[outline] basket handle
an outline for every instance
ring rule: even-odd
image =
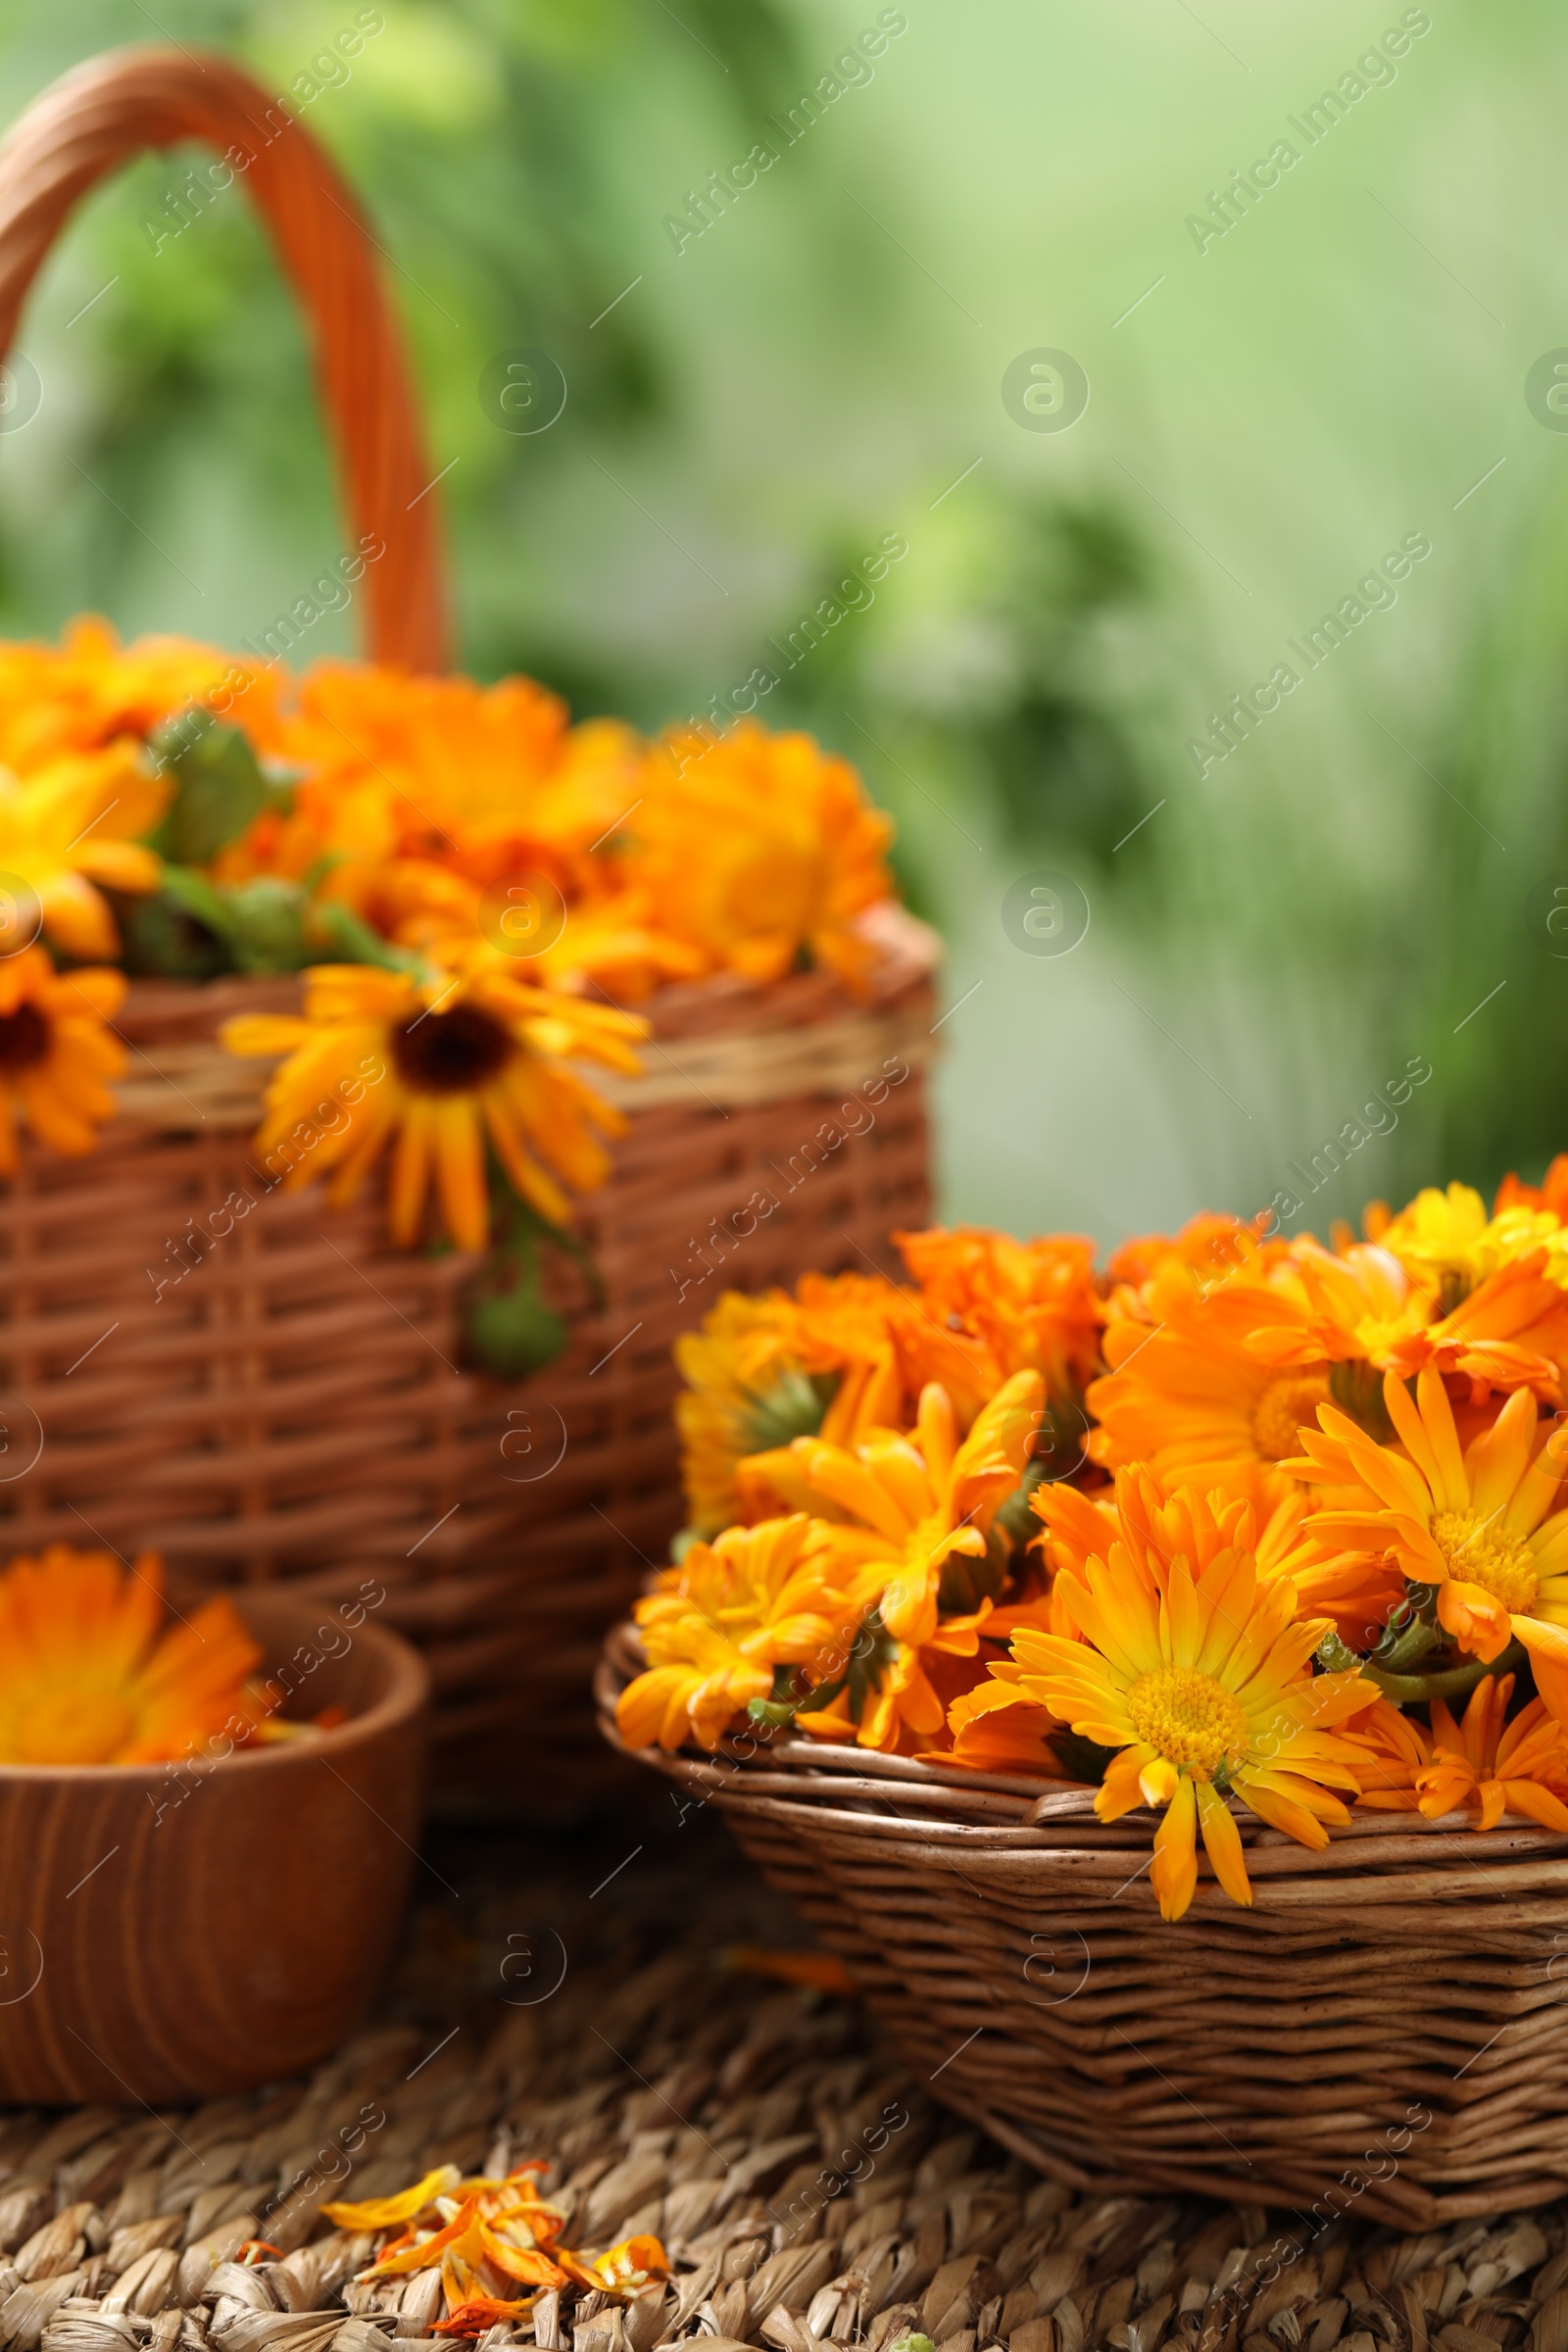
[[[281,264],[310,320],[318,391],[327,416],[351,527],[382,538],[386,553],[365,572],[365,644],[370,658],[420,672],[442,672],[448,660],[443,563],[432,474],[402,339],[382,290],[368,230],[349,188],[313,135],[250,76],[219,55],[147,44],[111,51],[63,75],[22,114],[0,146],[0,353],[9,352],[26,291],[70,212],[89,187],[138,151],[199,139],[224,157],[237,147],[252,158],[240,177],[270,230]]]

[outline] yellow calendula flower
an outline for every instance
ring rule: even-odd
[[[1500,1204],[1490,1218],[1481,1196],[1470,1187],[1451,1182],[1446,1192],[1427,1187],[1380,1232],[1380,1246],[1395,1255],[1413,1277],[1441,1297],[1446,1307],[1451,1307],[1490,1276],[1544,1248],[1551,1280],[1568,1285],[1568,1235],[1551,1207],[1519,1200]]]
[[[855,768],[803,734],[771,735],[752,719],[742,719],[714,742],[689,731],[674,731],[648,755],[640,804],[626,819],[625,873],[649,892],[664,929],[702,949],[711,969],[727,969],[763,985],[784,976],[803,955],[850,984],[859,984],[874,958],[869,944],[855,928],[857,916],[893,894],[883,856],[892,833],[890,820],[870,806]]]
[[[289,1160],[284,1180],[296,1184],[331,1170],[333,1198],[351,1200],[384,1151],[390,1148],[389,1221],[394,1240],[407,1247],[419,1240],[432,1182],[448,1229],[461,1250],[481,1250],[491,1233],[484,1152],[488,1141],[517,1193],[550,1221],[564,1222],[569,1209],[563,1184],[586,1192],[603,1182],[611,1165],[600,1137],[623,1132],[625,1122],[566,1062],[582,1057],[634,1075],[640,1066],[632,1043],[647,1032],[636,1016],[529,986],[499,956],[479,947],[451,969],[433,969],[423,979],[368,966],[319,966],[309,972],[303,1017],[252,1015],[225,1024],[222,1042],[236,1054],[288,1056],[270,1082],[259,1150]]]
[[[662,1745],[671,1751],[690,1738],[714,1749],[736,1716],[772,1693],[775,1666],[804,1666],[814,1684],[841,1673],[858,1613],[831,1543],[831,1532],[801,1513],[749,1528],[729,1528],[712,1544],[694,1543],[678,1566],[661,1574],[655,1592],[638,1602],[635,1613],[650,1665],[621,1694],[616,1713],[621,1737],[632,1746]]]
[[[1237,1546],[1202,1498],[1181,1493],[1166,1511],[1120,1508],[1121,1536],[1079,1573],[1059,1570],[1053,1596],[1073,1625],[1073,1638],[1017,1626],[1006,1709],[1027,1698],[1081,1737],[1115,1751],[1094,1804],[1107,1822],[1147,1803],[1164,1811],[1155,1837],[1152,1881],[1164,1918],[1181,1918],[1196,1893],[1199,1833],[1221,1886],[1239,1904],[1252,1900],[1240,1836],[1226,1797],[1231,1795],[1275,1828],[1315,1848],[1328,1842],[1325,1825],[1349,1818],[1334,1788],[1356,1793],[1355,1750],[1330,1729],[1368,1704],[1367,1686],[1357,1671],[1312,1676],[1308,1661],[1329,1628],[1328,1619],[1298,1617],[1296,1588],[1287,1575],[1260,1580],[1254,1553]]]
[[[41,947],[0,958],[0,1174],[13,1175],[18,1165],[17,1126],[21,1123],[51,1150],[75,1156],[94,1149],[97,1127],[113,1117],[116,1106],[107,1083],[123,1073],[126,1050],[107,1026],[124,999],[124,975],[109,967],[85,967],[59,975]]]
[[[829,1506],[843,1522],[834,1543],[863,1588],[880,1592],[880,1621],[896,1640],[917,1646],[935,1637],[945,1582],[956,1589],[949,1614],[962,1614],[1002,1581],[985,1567],[989,1534],[998,1507],[1017,1489],[1044,1405],[1041,1374],[1025,1369],[1004,1383],[960,1442],[951,1398],[941,1385],[929,1383],[921,1394],[914,1431],[870,1430],[853,1448],[810,1438],[798,1438],[787,1451],[764,1458],[774,1484],[795,1490],[809,1507]]]
[[[1516,1639],[1529,1650],[1539,1690],[1559,1721],[1568,1722],[1568,1494],[1564,1469],[1529,1391],[1516,1391],[1483,1432],[1462,1448],[1450,1401],[1440,1376],[1425,1370],[1418,1377],[1415,1398],[1393,1374],[1384,1380],[1384,1402],[1398,1447],[1384,1446],[1331,1406],[1320,1408],[1321,1431],[1302,1431],[1302,1455],[1291,1465],[1298,1475],[1350,1490],[1345,1507],[1313,1513],[1305,1522],[1306,1533],[1337,1549],[1393,1557],[1411,1586],[1436,1590],[1435,1625],[1471,1655],[1492,1662]]]
[[[679,1336],[672,1350],[685,1386],[675,1402],[689,1521],[699,1534],[710,1538],[744,1515],[736,1481],[737,1466],[745,1456],[761,1450],[780,1434],[778,1421],[792,1409],[819,1423],[822,1402],[801,1365],[799,1346],[800,1313],[794,1300],[780,1290],[757,1298],[726,1292],[705,1317],[699,1331]]]
[[[0,1763],[41,1765],[87,1765],[167,1761],[192,1754],[209,1738],[250,1720],[245,1682],[262,1653],[229,1599],[215,1596],[185,1621],[169,1625],[162,1594],[162,1569],[157,1554],[143,1553],[129,1572],[107,1551],[80,1552],[57,1544],[39,1555],[15,1557],[0,1576]]]
[[[122,740],[99,752],[60,754],[24,780],[0,767],[0,889],[18,903],[15,912],[6,909],[5,928],[24,939],[39,919],[49,938],[70,955],[86,958],[112,958],[119,951],[119,932],[99,885],[141,894],[158,887],[162,861],[139,838],[159,822],[169,796],[169,783],[153,776],[136,745]]]

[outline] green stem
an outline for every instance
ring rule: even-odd
[[[1362,1676],[1373,1682],[1386,1696],[1397,1703],[1417,1702],[1434,1698],[1447,1699],[1469,1693],[1486,1675],[1515,1672],[1524,1661],[1523,1645],[1516,1640],[1494,1661],[1474,1660],[1463,1666],[1428,1675],[1406,1675],[1363,1663]]]
[[[1438,1646],[1443,1637],[1435,1624],[1419,1618],[1398,1636],[1376,1662],[1382,1671],[1396,1675]]]

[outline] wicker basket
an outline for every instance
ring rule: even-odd
[[[725,1283],[753,1291],[813,1268],[882,1262],[889,1227],[927,1215],[927,1146],[921,1069],[931,1048],[933,939],[908,918],[882,908],[874,995],[857,1005],[820,975],[797,975],[766,991],[721,981],[658,997],[646,1077],[606,1086],[632,1118],[610,1184],[584,1204],[578,1227],[604,1281],[601,1305],[567,1269],[555,1277],[573,1339],[559,1362],[527,1384],[508,1385],[464,1369],[457,1299],[473,1261],[393,1251],[378,1198],[348,1213],[270,1189],[248,1152],[265,1073],[220,1054],[216,1030],[230,1012],[292,1004],[296,982],[133,983],[119,1027],[132,1050],[120,1119],[82,1162],[26,1149],[20,1177],[0,1198],[0,1533],[17,1547],[55,1539],[162,1546],[178,1589],[284,1577],[329,1596],[374,1569],[389,1585],[388,1619],[424,1647],[434,1673],[437,1786],[450,1805],[539,1803],[543,1760],[561,1792],[606,1762],[586,1697],[599,1642],[679,1522],[669,1345]],[[9,344],[24,290],[74,200],[130,152],[189,138],[257,150],[246,177],[310,317],[352,525],[387,543],[367,582],[369,652],[416,669],[444,666],[445,640],[431,474],[395,332],[351,194],[298,122],[263,145],[268,96],[220,57],[150,48],[120,52],[68,75],[22,118],[0,151],[0,336]],[[854,1134],[828,1120],[852,1093]]]
[[[792,1738],[746,1755],[744,1738],[716,1757],[641,1751],[696,1803],[716,1802],[749,1854],[852,1968],[909,2063],[944,2100],[1051,2177],[1094,2193],[1191,2190],[1333,2216],[1349,2205],[1411,2230],[1550,2201],[1568,2186],[1568,1840],[1512,1817],[1482,1838],[1459,1822],[1361,1816],[1315,1855],[1239,1812],[1255,1902],[1242,1910],[1203,1872],[1191,1912],[1175,1926],[1162,1922],[1147,1876],[1154,1817],[1141,1812],[1102,1826],[1083,1786],[967,1772],[943,1759],[897,1758]],[[614,1700],[643,1661],[639,1637],[625,1625],[612,1634],[596,1683],[603,1731],[615,1746]]]

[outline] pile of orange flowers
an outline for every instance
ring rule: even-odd
[[[560,1223],[568,1193],[602,1182],[617,1116],[573,1065],[583,1060],[633,1073],[646,1022],[632,1009],[662,985],[723,974],[760,986],[809,963],[859,989],[877,957],[866,916],[893,891],[883,857],[891,832],[848,763],[800,734],[771,735],[747,718],[722,735],[687,727],[649,744],[615,721],[574,723],[558,698],[520,676],[491,686],[325,661],[300,676],[172,637],[122,646],[103,621],[80,619],[58,646],[0,643],[0,1174],[14,1167],[18,1122],[63,1152],[91,1150],[124,1055],[112,1027],[126,972],[199,980],[224,972],[312,971],[299,1022],[234,1022],[224,1040],[239,1054],[279,1055],[260,1143],[270,1154],[328,1106],[333,1148],[284,1157],[284,1181],[301,1183],[329,1166],[344,1197],[390,1152],[394,1230],[405,1243],[423,1236],[431,1194],[458,1246],[478,1249],[490,1233],[491,1169],[543,1219]]]
[[[1360,1239],[1283,1235],[1275,1218],[1200,1217],[1177,1236],[1131,1241],[1098,1270],[1091,1242],[965,1230],[898,1236],[910,1280],[807,1277],[793,1296],[726,1297],[676,1352],[687,1387],[677,1405],[692,1524],[637,1614],[648,1663],[620,1698],[621,1734],[635,1746],[799,1733],[1014,1776],[1096,1783],[1100,1818],[1154,1809],[1152,1882],[1166,1918],[1181,1917],[1197,1891],[1200,1842],[1224,1892],[1247,1903],[1246,1815],[1317,1848],[1355,1805],[1492,1827],[1507,1813],[1568,1831],[1568,1154],[1538,1189],[1508,1178],[1492,1209],[1467,1186],[1424,1191],[1396,1215],[1374,1203]]]
[[[572,2284],[615,2302],[629,2303],[669,2277],[669,2261],[658,2237],[636,2235],[594,2257],[573,2252],[560,2242],[566,2215],[540,2196],[536,2177],[547,2168],[535,2160],[502,2178],[463,2178],[455,2165],[441,2166],[396,2196],[323,2205],[324,2216],[342,2230],[375,2234],[380,2241],[373,2261],[359,2274],[359,2283],[372,2285],[419,2272],[437,2273],[445,2311],[433,2332],[474,2338],[496,2324],[512,2324],[531,2313],[536,2293]]]

